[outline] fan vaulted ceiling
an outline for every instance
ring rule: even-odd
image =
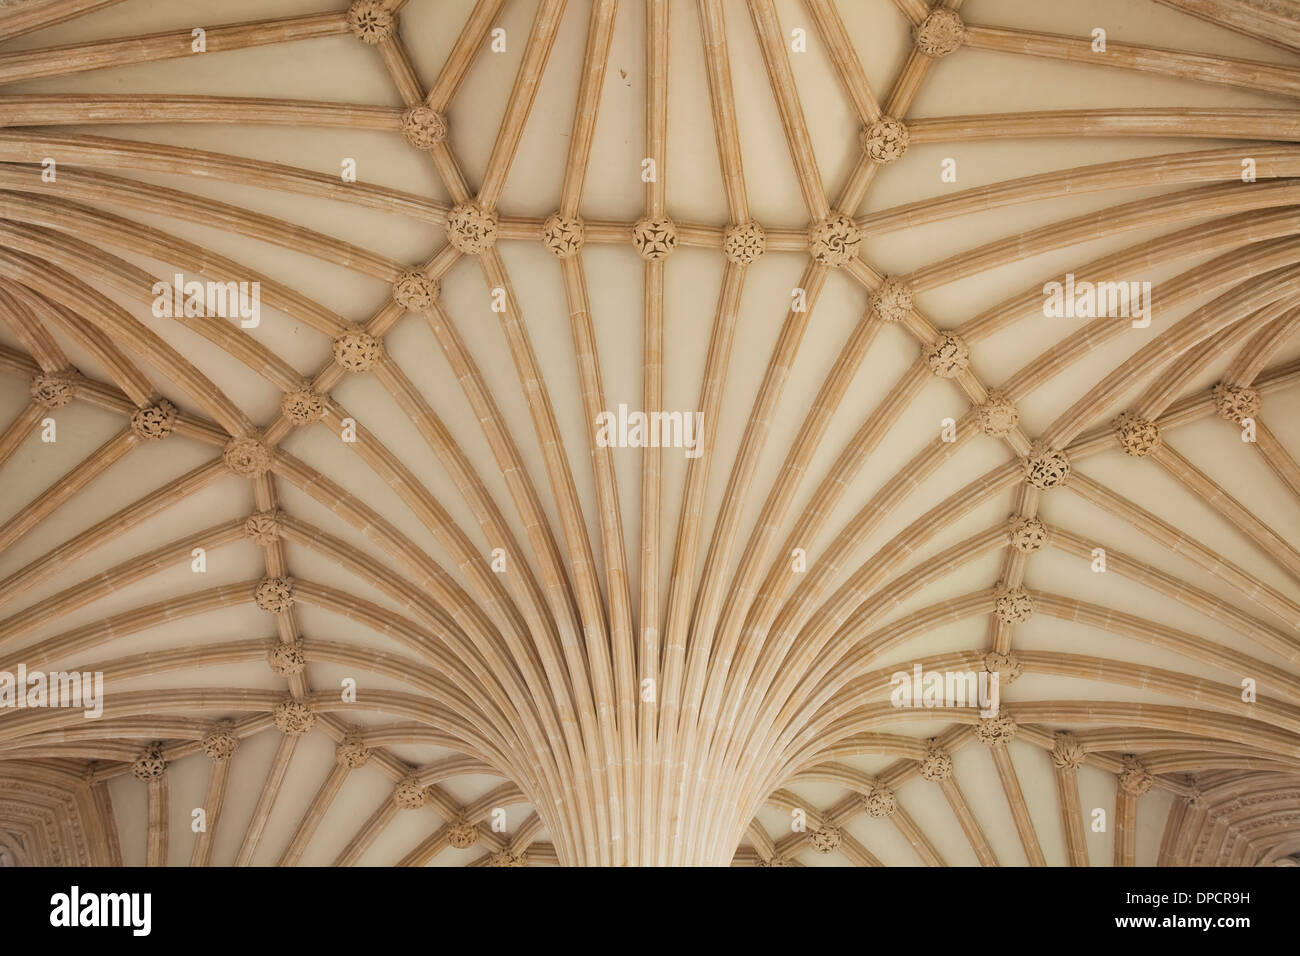
[[[65,707],[0,709],[0,864],[807,865],[1269,864],[1300,856],[1300,278],[1300,9],[1270,0],[678,0],[193,0],[11,0],[0,8],[0,672],[103,672],[102,717]],[[1001,707],[902,707],[894,675],[997,674]],[[1125,313],[1045,315],[1045,283],[1137,283]],[[257,283],[259,311],[164,309],[180,282]],[[650,447],[608,424],[659,411],[699,430]]]

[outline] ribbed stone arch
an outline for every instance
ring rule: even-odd
[[[1284,416],[1300,385],[1300,218],[1300,14],[1239,0],[1160,0],[1162,22],[1232,31],[1273,48],[1268,61],[1147,45],[1114,34],[1095,69],[1176,79],[1185,105],[914,116],[918,95],[967,63],[1090,62],[1089,38],[967,21],[962,0],[872,0],[871,18],[906,41],[887,89],[872,89],[859,21],[834,0],[628,0],[542,1],[508,61],[517,69],[498,115],[459,100],[508,0],[475,0],[441,64],[416,63],[402,20],[430,0],[358,0],[306,15],[204,25],[211,58],[261,45],[343,43],[389,78],[387,103],[98,89],[96,71],[189,57],[189,32],[146,29],[68,44],[41,43],[42,30],[121,3],[16,5],[0,14],[0,88],[0,155],[0,368],[27,396],[0,430],[0,476],[34,459],[22,451],[54,421],[69,435],[90,412],[121,423],[108,440],[58,457],[0,524],[0,553],[30,556],[0,579],[0,669],[80,667],[105,674],[104,717],[33,708],[0,721],[0,864],[120,865],[119,817],[146,819],[145,861],[164,866],[184,839],[192,864],[302,861],[334,837],[348,780],[382,781],[385,796],[330,844],[333,864],[358,864],[386,830],[418,819],[420,838],[394,863],[418,866],[459,851],[468,865],[789,865],[802,853],[882,866],[861,823],[888,823],[923,864],[1000,863],[984,828],[1011,827],[1028,864],[1097,862],[1084,830],[1078,774],[1115,779],[1113,862],[1135,865],[1137,830],[1163,826],[1160,865],[1280,865],[1300,848],[1300,540],[1269,509],[1300,505],[1300,467]],[[689,400],[703,418],[697,454],[678,474],[661,446],[621,453],[602,440],[599,420],[625,390],[614,353],[635,354],[642,411],[663,412],[680,362],[670,279],[708,260],[719,280]],[[303,166],[177,144],[191,124],[387,137],[433,170],[436,196]],[[670,35],[687,16],[700,41],[726,217],[684,216],[682,147],[669,141]],[[531,210],[513,208],[539,90],[555,80],[554,42],[579,9],[588,13],[559,191]],[[1078,144],[1078,165],[894,201],[900,175],[965,142],[1043,138]],[[629,121],[607,107],[619,24],[630,19],[643,50],[643,102],[626,137],[644,157],[634,212],[605,213],[597,196],[598,125]],[[1051,281],[1097,283],[1155,274],[1160,313],[1148,328],[1116,315],[1089,316],[1062,342],[1006,349],[1007,332],[1030,334]],[[195,315],[148,316],[156,282],[180,272],[211,283],[258,282],[267,329]],[[896,675],[913,668],[997,676],[1004,696],[995,716],[971,706],[918,717],[890,701]],[[770,93],[796,207],[787,221],[764,222],[767,157],[745,155],[737,83]],[[830,137],[789,47],[790,27],[804,27],[838,85],[853,135]],[[572,337],[571,378],[560,377],[518,250],[540,245]],[[81,572],[129,533],[237,488],[242,507]],[[181,446],[188,468],[121,496],[66,535],[49,527],[85,509],[131,465]],[[979,239],[886,264],[880,238],[980,217]],[[167,827],[170,780],[180,770],[205,773],[210,830],[194,838]],[[403,261],[350,235],[351,215],[423,229],[420,261]],[[213,859],[231,779],[259,793],[232,860]],[[382,296],[368,314],[281,264],[322,263]],[[937,785],[968,846],[936,840],[911,794]],[[1029,762],[1055,782],[1053,851],[1030,817]],[[1149,614],[1107,604],[1086,584],[1100,548],[1107,579],[1150,596]],[[1094,193],[1091,209],[1008,230],[998,216]],[[1199,455],[1186,427],[1246,435],[1230,468]],[[942,295],[993,274],[1021,276],[974,309],[944,307]],[[215,584],[176,588],[168,574],[194,560],[243,562]],[[967,747],[996,775],[1005,803],[972,808]],[[300,783],[313,797],[285,835],[266,832],[279,796]],[[1087,146],[1101,139],[1163,143],[1157,154],[1094,163]],[[951,437],[900,442],[942,392]],[[643,274],[643,294],[608,287],[605,255],[623,256]],[[756,301],[774,259],[798,280],[792,300]],[[846,296],[862,306],[842,342],[815,353]],[[1116,655],[1042,638],[1041,626],[1103,638]],[[465,121],[490,132],[486,163],[469,170]],[[273,741],[269,773],[253,780],[239,750]],[[1038,583],[1063,560],[1081,569],[1075,591]],[[1234,89],[1255,106],[1204,108],[1205,88]],[[1197,530],[1219,521],[1242,549],[1226,554]],[[947,627],[985,631],[960,649],[931,643]],[[808,826],[771,833],[759,819],[773,809]],[[335,757],[318,780],[303,767],[326,741]],[[483,309],[467,310],[464,276],[481,273]],[[250,676],[242,685],[187,678],[217,668]],[[235,637],[217,623],[244,613],[262,624]],[[861,398],[876,367],[892,368],[879,399]],[[613,293],[628,304],[616,336],[604,313]],[[1128,529],[1121,545],[1096,530],[1101,513]],[[447,375],[447,393],[430,394],[423,359]],[[355,703],[335,690],[336,672],[360,679]],[[752,31],[758,59],[741,64],[738,31]],[[468,800],[449,780],[493,778]],[[748,312],[780,317],[763,341]],[[1171,800],[1163,822],[1152,818],[1151,790]],[[258,387],[276,397],[271,414],[253,411]],[[44,94],[46,77],[87,91]],[[1177,489],[1176,508],[1145,488]]]

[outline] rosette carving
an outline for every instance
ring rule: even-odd
[[[461,202],[448,213],[446,227],[448,240],[455,249],[468,255],[477,255],[491,248],[496,242],[498,230],[498,219],[495,212],[483,209],[473,202]]]
[[[73,400],[75,376],[71,370],[61,370],[59,371],[37,375],[32,381],[28,392],[36,403],[48,409],[57,409],[65,406]]]
[[[219,722],[203,739],[202,744],[204,751],[208,758],[214,762],[225,762],[232,758],[238,747],[238,739],[233,730],[233,725],[229,722]]]
[[[899,120],[889,116],[882,116],[877,121],[863,128],[861,135],[861,143],[864,153],[874,162],[882,165],[892,163],[903,156],[909,144],[909,133],[905,124]]]
[[[267,656],[269,666],[274,673],[282,677],[290,677],[301,673],[305,670],[306,660],[301,641],[287,643],[280,641],[270,649]]]
[[[1004,710],[994,716],[980,719],[976,726],[976,736],[979,741],[991,747],[1004,746],[1014,738],[1018,731],[1018,726],[1015,720]]]
[[[1217,413],[1223,418],[1235,424],[1240,424],[1244,418],[1254,418],[1258,415],[1261,404],[1257,390],[1249,386],[1220,383],[1213,387],[1212,392]]]
[[[291,736],[302,736],[309,732],[314,724],[315,714],[306,703],[290,698],[286,698],[274,706],[273,713],[273,720],[275,725],[283,734]]]
[[[367,45],[376,45],[392,37],[395,29],[395,18],[382,0],[355,0],[348,9],[346,17],[348,25],[354,35]]]
[[[131,771],[136,778],[146,782],[162,777],[168,764],[162,753],[162,746],[160,742],[154,742],[147,746],[135,759],[132,764]]]
[[[1133,796],[1141,796],[1150,790],[1154,782],[1154,778],[1135,755],[1128,754],[1123,757],[1123,767],[1118,776],[1118,785],[1122,791]]]
[[[969,347],[960,336],[949,333],[943,333],[925,354],[927,365],[933,374],[941,378],[952,378],[966,369],[969,363]]]
[[[272,510],[253,514],[244,522],[244,533],[260,545],[270,544],[282,537],[278,511]]]
[[[543,223],[542,238],[544,247],[559,259],[566,259],[578,254],[585,243],[585,225],[580,217],[566,217],[557,212],[549,216]]]
[[[401,130],[404,137],[410,145],[418,149],[428,149],[445,140],[448,132],[447,122],[444,114],[423,105],[419,105],[403,112]]]
[[[809,839],[812,846],[818,853],[829,854],[839,847],[841,840],[841,831],[835,826],[825,825],[810,832]]]
[[[333,340],[332,352],[336,364],[348,372],[361,372],[369,370],[379,357],[382,346],[378,339],[366,332],[357,330],[344,333]]]
[[[1010,539],[1012,547],[1024,553],[1033,553],[1041,549],[1046,543],[1048,539],[1048,531],[1046,525],[1036,517],[1013,515],[1010,520]]]
[[[1073,733],[1062,731],[1055,734],[1053,740],[1053,745],[1050,755],[1054,765],[1059,769],[1067,769],[1076,770],[1082,766],[1085,754],[1082,746]]]
[[[228,469],[235,474],[244,477],[257,477],[265,473],[270,469],[272,461],[270,454],[260,439],[252,437],[242,437],[231,440],[223,449],[223,460]]]
[[[284,577],[269,577],[262,580],[255,592],[254,598],[258,607],[265,611],[272,613],[279,613],[285,611],[294,603],[293,584],[292,579]]]
[[[1014,682],[1023,672],[1023,666],[1019,659],[1014,652],[1004,653],[994,651],[987,653],[984,659],[985,670],[990,673],[996,673],[999,677],[999,683],[1008,685]]]
[[[1116,436],[1125,453],[1134,457],[1144,457],[1161,446],[1162,440],[1158,426],[1155,422],[1138,416],[1129,412],[1123,412],[1113,422]]]
[[[371,752],[364,744],[359,734],[349,734],[337,745],[335,756],[337,765],[351,769],[357,769],[361,767],[368,761]]]
[[[664,259],[674,250],[678,242],[677,232],[673,221],[665,216],[655,218],[644,218],[636,222],[633,228],[633,243],[639,255],[647,261],[656,261]]]
[[[842,213],[834,213],[829,217],[814,223],[809,228],[808,237],[810,252],[814,259],[821,264],[833,267],[842,266],[857,256],[863,239],[862,233],[852,218]]]
[[[393,800],[400,809],[419,809],[424,805],[426,798],[425,789],[416,776],[411,774],[398,781],[393,792]]]
[[[728,225],[724,232],[724,253],[728,260],[739,265],[751,264],[761,257],[766,249],[766,232],[756,221],[751,220],[746,222]]]
[[[864,799],[864,805],[868,814],[874,817],[887,817],[893,814],[897,808],[897,798],[891,789],[876,785]]]
[[[940,782],[949,778],[952,774],[954,765],[953,760],[949,752],[940,746],[935,738],[931,738],[927,743],[927,750],[920,766],[920,773],[923,778],[935,782]]]
[[[943,57],[955,51],[965,42],[966,32],[963,21],[957,13],[951,10],[941,8],[932,11],[923,22],[914,28],[914,38],[916,49],[924,55],[935,58]]]
[[[1001,392],[989,391],[985,402],[976,407],[976,416],[980,430],[987,436],[998,438],[1004,437],[1012,432],[1019,423],[1018,409]]]
[[[474,845],[478,837],[478,831],[476,826],[470,822],[462,821],[448,827],[447,839],[450,846],[457,849],[466,849]]]
[[[403,273],[394,283],[392,297],[395,303],[410,312],[423,312],[431,306],[439,291],[439,284],[418,271],[413,270]]]
[[[144,440],[160,440],[167,437],[172,433],[178,414],[178,408],[167,399],[161,398],[153,404],[136,409],[130,420],[130,426],[134,434]]]
[[[999,582],[995,591],[995,607],[994,612],[998,619],[1008,624],[1025,622],[1032,616],[1034,609],[1034,604],[1027,590],[1022,586],[1011,587]]]
[[[878,320],[888,322],[902,321],[912,311],[913,299],[910,285],[905,279],[897,277],[886,277],[883,282],[881,288],[871,296],[870,312]]]
[[[282,399],[281,408],[283,415],[296,425],[306,425],[320,420],[325,412],[325,405],[323,397],[318,393],[306,388],[300,388],[293,391],[287,392]]]
[[[1034,442],[1024,462],[1026,481],[1037,488],[1045,490],[1063,485],[1068,479],[1070,472],[1070,464],[1065,452],[1048,448],[1040,442]]]

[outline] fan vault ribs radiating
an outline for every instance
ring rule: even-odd
[[[40,435],[80,403],[121,416],[122,430],[94,450],[40,468],[41,484],[0,526],[0,554],[39,535],[38,555],[0,581],[0,670],[103,670],[108,685],[100,721],[61,709],[0,711],[0,863],[120,864],[122,815],[147,818],[145,861],[161,866],[192,838],[191,864],[300,863],[314,842],[337,832],[335,864],[369,863],[408,810],[425,821],[402,866],[467,849],[474,865],[792,864],[803,850],[880,866],[859,823],[880,820],[927,866],[954,862],[912,780],[939,788],[945,828],[981,866],[1023,860],[1087,865],[1096,798],[1085,767],[1114,779],[1103,809],[1118,865],[1138,862],[1138,834],[1164,826],[1153,860],[1166,865],[1276,863],[1300,853],[1300,559],[1291,518],[1300,499],[1300,466],[1274,430],[1294,406],[1300,363],[1278,359],[1300,322],[1300,113],[1284,107],[1153,107],[908,118],[938,64],[976,49],[1142,72],[1295,100],[1299,83],[1300,18],[1244,0],[1158,0],[1168,7],[1280,47],[1283,64],[1141,46],[971,23],[961,0],[871,0],[879,20],[906,18],[912,46],[880,101],[837,2],[754,0],[536,2],[492,149],[472,186],[448,111],[477,57],[490,55],[506,0],[475,0],[427,90],[398,25],[406,0],[358,0],[343,10],[49,46],[20,38],[117,5],[117,0],[36,0],[0,11],[0,71],[0,85],[324,37],[354,37],[381,61],[403,106],[143,93],[0,92],[0,318],[8,333],[0,370],[31,382],[29,399],[0,435],[3,473],[40,459]],[[600,358],[615,347],[640,351],[642,413],[666,413],[667,289],[676,254],[720,250],[722,272],[693,409],[703,427],[686,466],[674,530],[664,447],[612,448],[599,423],[618,406]],[[997,383],[977,374],[999,332],[1044,316],[1042,280],[942,329],[920,303],[924,294],[1006,265],[1136,231],[1147,237],[1101,255],[1079,250],[1049,281],[1116,283],[1171,267],[1154,286],[1155,322],[1095,317]],[[862,211],[880,171],[932,143],[1099,136],[1208,138],[1214,148],[1087,164]],[[388,132],[429,157],[450,202],[308,168],[179,146],[165,134],[192,122]],[[632,16],[644,37],[644,204],[636,221],[583,214],[604,90],[619,21]],[[679,222],[670,215],[669,35],[696,16],[727,221]],[[501,208],[564,16],[589,13],[560,193],[549,216],[511,215]],[[1157,186],[1163,191],[985,241],[891,276],[869,262],[876,237],[1060,196]],[[585,449],[568,439],[502,246],[538,242],[555,257],[573,344]],[[807,225],[756,221],[736,85],[762,83],[761,69],[738,75],[728,41],[749,26],[775,103]],[[288,249],[392,286],[391,298],[360,322],[316,294],[146,222],[192,223]],[[256,282],[268,315],[330,349],[309,375],[239,321],[153,312],[157,284],[181,271],[215,283]],[[248,187],[385,213],[441,230],[446,242],[415,266],[351,243],[345,217],[323,232],[242,205]],[[733,361],[753,347],[741,300],[767,255],[802,256],[802,271],[737,439],[720,433]],[[1187,530],[1188,514],[1152,511],[1091,473],[1089,459],[1119,450],[1233,529],[1271,569],[1268,581]],[[59,537],[43,530],[140,448],[160,441],[207,448],[204,460]],[[1089,575],[1104,571],[1229,631],[1232,641],[1029,583],[1031,564],[1066,555]],[[827,189],[794,55],[825,56],[861,129],[848,179]],[[120,536],[211,491],[233,475],[251,485],[255,511],[172,536],[97,574],[76,569]],[[778,430],[817,307],[854,282],[868,303],[791,432]],[[415,357],[391,339],[420,317],[480,427],[498,477],[483,470],[422,391]],[[166,571],[251,542],[263,556],[238,582],[195,586],[62,628],[58,620]],[[997,674],[1004,706],[912,714],[889,704],[892,675],[921,670]],[[476,259],[525,405],[493,391],[504,356],[481,351],[442,288],[462,259]],[[1231,489],[1178,450],[1177,428],[1217,415],[1242,434],[1239,475],[1261,463],[1280,493],[1248,480]],[[594,314],[609,295],[591,247],[629,244],[644,261],[644,297],[622,296],[642,331],[612,343]],[[402,504],[409,527],[284,445],[297,431],[324,430]],[[881,457],[925,389],[952,388],[968,409],[910,457]],[[861,547],[976,441],[1002,449],[1000,464],[968,474],[865,556]],[[1030,417],[1028,397],[1123,340],[1132,347],[1055,415]],[[240,361],[284,394],[278,416],[259,422],[212,375],[217,355]],[[877,405],[862,407],[854,382],[896,334],[920,348]],[[379,437],[396,404],[469,511],[442,500],[405,447]],[[1019,644],[1016,630],[1039,617],[1106,636],[1099,648]],[[279,636],[209,641],[211,614],[255,605]],[[366,818],[329,813],[358,775],[384,775],[393,787]],[[1089,515],[1106,512],[1170,559],[1161,566],[1091,533]],[[256,794],[230,858],[213,857],[236,784]],[[335,749],[323,779],[306,781],[294,813],[275,813],[322,737]],[[965,747],[990,753],[997,799],[959,786]],[[904,645],[965,620],[987,621],[981,646]],[[210,684],[201,673],[264,661],[280,684]],[[334,393],[350,377],[371,377],[389,405],[346,408]],[[328,640],[303,625],[323,611],[384,642]],[[265,775],[234,776],[242,745],[274,738]],[[102,124],[163,125],[151,142],[59,129]],[[385,604],[300,571],[321,557]],[[986,558],[998,576],[954,597],[949,578]],[[123,653],[116,641],[171,626],[167,648]],[[191,190],[129,178],[133,172],[198,178],[230,189]],[[1080,694],[1035,696],[1009,687],[1028,674]],[[357,677],[355,700],[316,679],[325,665]],[[183,830],[171,801],[194,796],[206,826]],[[1118,641],[1151,650],[1177,669],[1106,653]],[[185,355],[161,325],[179,323],[208,342]],[[307,496],[333,514],[328,528],[284,505]],[[204,782],[179,796],[172,769],[201,762]],[[618,454],[639,456],[639,488],[618,482]],[[959,523],[1004,500],[1009,514],[981,527]],[[126,773],[139,778],[127,807],[108,792]],[[1048,815],[1033,813],[1043,775],[1053,778]],[[102,368],[104,381],[73,368],[72,348]],[[854,482],[875,467],[881,482],[857,499]],[[1222,358],[1228,364],[1211,392],[1197,384]],[[491,776],[464,800],[453,781]],[[167,683],[128,691],[113,686],[163,675]],[[836,413],[860,419],[855,435],[833,427]],[[1252,700],[1223,674],[1250,679]]]

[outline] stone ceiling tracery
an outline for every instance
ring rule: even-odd
[[[1300,10],[1257,0],[1150,0],[1130,30],[1117,5],[1074,16],[1058,33],[1000,15],[1053,16],[1019,0],[696,0],[490,0],[256,4],[256,22],[136,0],[30,0],[0,9],[0,427],[0,673],[103,672],[102,717],[67,708],[0,710],[0,863],[617,865],[1286,864],[1300,848],[1300,404],[1300,146]],[[968,675],[1002,694],[996,707],[900,707],[898,674]],[[1065,77],[1097,76],[1096,98],[1132,88],[1122,106],[1083,106]],[[1002,79],[1009,63],[1040,71],[1029,90]],[[998,108],[1037,95],[1054,109]]]

